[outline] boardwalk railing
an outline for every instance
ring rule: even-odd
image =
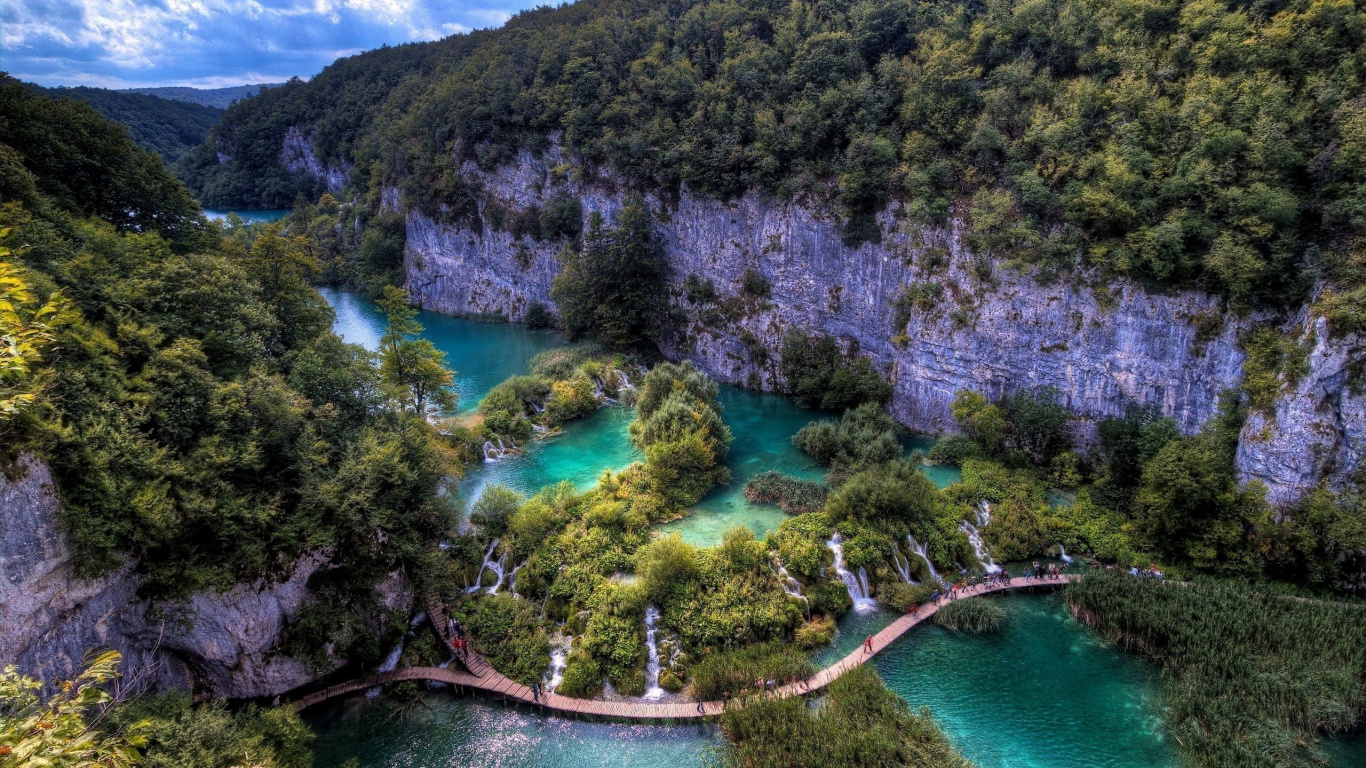
[[[543,693],[537,698],[529,688],[497,672],[476,652],[468,649],[461,659],[468,672],[435,667],[411,667],[366,676],[312,693],[295,702],[295,710],[302,710],[327,699],[380,685],[409,680],[427,680],[475,689],[558,713],[620,720],[669,721],[697,720],[719,716],[724,711],[725,701],[678,703],[616,702],[593,700]],[[924,605],[898,618],[838,662],[821,670],[806,680],[778,687],[771,695],[781,697],[800,696],[819,691],[846,672],[868,661],[911,629],[931,618],[948,600]],[[1069,579],[1020,578],[1005,583],[975,587],[959,593],[966,597],[1024,588],[1063,586]],[[450,647],[451,638],[443,603],[434,598],[428,603],[429,618],[444,642]]]

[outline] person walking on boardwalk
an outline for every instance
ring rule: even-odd
[[[864,648],[865,653],[872,654],[872,636],[865,637]]]
[[[533,682],[531,686],[531,690],[533,694],[533,701],[538,702],[540,701],[540,684],[537,682]]]
[[[704,704],[702,701],[698,701],[696,707],[696,711],[700,714],[704,714]]]

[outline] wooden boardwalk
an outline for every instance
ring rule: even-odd
[[[461,660],[468,671],[431,667],[412,667],[366,676],[312,693],[295,702],[295,710],[302,710],[327,699],[380,685],[409,680],[428,680],[481,691],[503,698],[564,715],[628,721],[693,721],[720,716],[726,702],[680,703],[614,702],[544,694],[536,701],[530,688],[512,680],[493,669],[478,653],[468,651]],[[871,651],[861,644],[858,649],[804,681],[779,687],[772,694],[780,697],[801,696],[819,691],[846,672],[868,661],[914,627],[930,619],[948,601],[942,600],[921,607],[899,618],[871,637]],[[1057,587],[1067,583],[1062,579],[1042,579],[1017,577],[1004,584],[980,587],[960,593],[965,597],[1031,587]],[[437,599],[428,603],[430,621],[449,648],[451,639],[443,606]]]

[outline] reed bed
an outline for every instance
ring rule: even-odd
[[[746,485],[744,491],[747,499],[752,503],[776,504],[788,514],[800,514],[818,510],[824,505],[830,488],[822,483],[805,480],[786,475],[777,471],[767,471],[752,478]]]
[[[704,656],[692,666],[690,673],[693,697],[698,700],[711,701],[738,696],[754,691],[758,680],[774,680],[780,684],[793,680],[806,678],[816,671],[808,655],[795,647],[776,641]]]
[[[757,697],[745,701],[743,706],[727,708],[720,725],[729,742],[722,762],[736,768],[827,768],[863,766],[907,766],[915,768],[972,768],[973,764],[958,753],[936,725],[926,708],[914,713],[901,698],[886,689],[872,667],[864,665],[851,670],[832,683],[820,706],[813,710],[800,696],[784,699]]]
[[[1366,611],[1359,605],[1264,594],[1249,587],[1213,582],[1178,585],[1108,573],[1089,574],[1066,589],[1065,600],[1075,615],[1126,649],[1141,654],[1161,666],[1166,681],[1165,714],[1169,730],[1192,765],[1214,768],[1308,768],[1325,764],[1317,740],[1359,729],[1366,709]]]
[[[986,634],[998,632],[1006,620],[1006,612],[997,602],[985,597],[973,597],[948,603],[937,611],[934,618],[936,624],[955,632],[965,632],[977,634]]]

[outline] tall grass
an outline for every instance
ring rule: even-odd
[[[693,698],[704,701],[721,700],[726,694],[737,696],[754,689],[757,680],[773,680],[783,683],[791,679],[802,679],[814,673],[815,669],[808,656],[796,648],[776,641],[705,656],[691,667],[690,674]]]
[[[832,684],[820,707],[814,711],[799,697],[785,699],[759,698],[746,701],[744,707],[732,707],[722,716],[721,727],[729,742],[724,762],[736,768],[854,768],[864,766],[908,766],[916,768],[972,768],[972,764],[956,752],[925,709],[912,713],[905,701],[886,689],[872,667],[864,665],[847,672]]]
[[[1166,677],[1167,727],[1193,765],[1211,768],[1307,768],[1324,764],[1314,739],[1359,729],[1366,711],[1366,610],[1349,605],[1269,595],[1226,583],[1176,584],[1137,579],[1114,573],[1089,574],[1066,589],[1065,599],[1075,614],[1122,646],[1159,663]]]
[[[997,632],[1005,622],[1006,616],[1005,610],[993,600],[983,597],[975,597],[951,602],[939,609],[934,616],[936,624],[953,631],[980,634]]]
[[[805,480],[786,475],[777,471],[768,471],[755,476],[747,482],[744,491],[747,499],[752,503],[776,504],[788,514],[800,514],[820,509],[824,504],[830,488],[822,483]]]

